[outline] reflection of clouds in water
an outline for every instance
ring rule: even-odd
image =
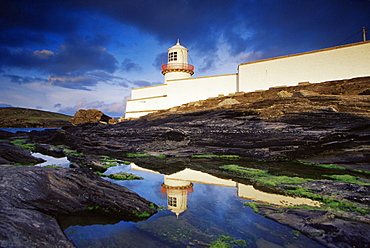
[[[128,165],[119,165],[117,166],[111,167],[107,169],[107,170],[104,174],[108,175],[111,174],[126,172],[128,172],[130,169]]]
[[[60,166],[64,168],[69,168],[70,164],[70,161],[66,158],[68,157],[57,158],[39,153],[32,153],[32,156],[46,160],[47,161],[39,164],[36,164],[36,166],[44,167],[49,165]]]
[[[121,246],[150,247],[186,247],[189,242],[196,239],[206,243],[210,243],[219,236],[223,235],[247,241],[250,247],[257,247],[256,243],[264,242],[270,246],[282,247],[288,244],[294,247],[320,247],[303,235],[296,237],[290,228],[281,225],[256,213],[249,207],[242,205],[249,200],[238,197],[238,184],[229,180],[223,180],[201,172],[188,169],[169,175],[160,174],[131,164],[118,166],[109,168],[105,174],[128,172],[143,177],[145,180],[137,180],[117,181],[110,179],[105,179],[126,187],[158,205],[165,208],[147,220],[136,223],[130,223],[122,221],[114,225],[78,226],[69,227],[65,232],[79,247],[90,247],[96,244],[104,244],[104,247],[115,246],[119,242]],[[168,209],[168,195],[162,192],[162,183],[166,183],[175,188],[183,185],[192,182],[194,191],[190,193],[186,190],[181,192],[187,193],[187,205],[178,217]],[[172,243],[175,238],[182,244],[178,246]],[[171,195],[171,197],[182,197],[182,195]],[[178,198],[176,203],[181,203]]]

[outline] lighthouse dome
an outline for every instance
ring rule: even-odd
[[[183,49],[188,51],[188,49],[181,45],[179,40],[178,38],[176,45],[175,45],[168,49],[169,50],[179,49]]]
[[[179,39],[178,39],[176,44],[170,48],[168,49],[167,58],[167,64],[162,65],[162,73],[165,77],[164,79],[165,83],[170,80],[181,79],[183,79],[191,77],[194,73],[194,66],[188,64],[188,49],[181,45]]]

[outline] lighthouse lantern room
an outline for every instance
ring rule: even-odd
[[[189,78],[194,74],[194,66],[189,64],[188,63],[188,50],[184,46],[180,45],[180,41],[178,40],[176,45],[175,45],[168,49],[167,64],[162,65],[162,73],[164,76],[164,81],[166,84],[168,80],[173,80]]]

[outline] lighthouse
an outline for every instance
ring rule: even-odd
[[[167,195],[167,204],[168,210],[169,210],[174,213],[177,217],[188,208],[188,194],[193,192],[193,183],[184,180],[172,179],[168,176],[164,176],[164,183],[162,184],[161,191],[162,193]]]
[[[177,40],[177,44],[168,49],[167,58],[167,64],[162,65],[162,73],[164,76],[164,83],[166,84],[168,80],[173,80],[189,78],[194,74],[194,66],[189,64],[188,63],[188,49],[181,45],[179,40]]]

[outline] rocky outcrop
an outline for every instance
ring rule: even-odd
[[[370,161],[370,112],[370,98],[366,96],[324,96],[320,96],[272,98],[265,99],[247,104],[237,104],[224,108],[202,111],[195,111],[182,114],[165,113],[154,115],[149,115],[136,120],[126,121],[115,125],[87,124],[63,130],[65,137],[73,137],[74,148],[84,153],[112,155],[116,156],[128,153],[135,153],[139,152],[185,156],[204,153],[223,154],[232,154],[252,159],[279,160],[286,160],[301,159],[306,161],[347,164],[352,166]],[[42,131],[36,135],[43,135]]]
[[[109,124],[114,124],[118,122],[117,120],[104,114],[104,113],[98,110],[94,109],[85,110],[83,109],[79,109],[71,119],[72,126],[73,125],[78,125],[86,123],[94,123],[99,122]]]
[[[60,169],[35,167],[1,166],[0,175],[0,247],[75,247],[66,237],[58,223],[62,225],[69,216],[76,215],[93,223],[96,216],[102,217],[107,223],[113,223],[123,220],[129,221],[141,220],[139,216],[145,212],[150,215],[156,212],[155,205],[126,188],[102,179],[87,169]]]
[[[156,155],[168,155],[173,157],[159,163],[152,163],[151,168],[158,170],[165,167],[178,171],[179,162],[170,163],[172,159],[178,160],[198,154],[238,155],[246,159],[258,160],[283,161],[299,160],[304,162],[336,164],[349,169],[369,171],[370,153],[370,95],[360,94],[370,87],[370,77],[350,80],[329,82],[318,84],[302,84],[296,87],[284,87],[284,93],[278,95],[282,88],[273,88],[264,92],[241,93],[191,103],[154,113],[138,119],[125,121],[114,125],[108,125],[100,123],[87,123],[58,130],[48,130],[30,133],[29,138],[34,142],[55,145],[63,144],[87,155],[107,155],[117,158],[125,158],[127,153],[144,153]],[[330,238],[341,247],[347,247],[342,244],[353,244],[349,239],[357,240],[359,236],[349,231],[347,236],[344,226],[358,230],[365,229],[362,224],[355,228],[353,222],[339,218],[330,219],[330,213],[287,211],[283,213],[265,214],[276,221],[289,225],[308,235],[316,233],[323,243],[330,244]],[[361,201],[368,206],[368,198],[357,195],[347,199]],[[291,218],[298,225],[288,224],[283,221],[290,216],[295,216]],[[338,193],[343,192],[350,196],[353,188],[348,191],[337,188]],[[318,217],[312,222],[307,221],[306,215]],[[75,160],[86,159],[91,164],[95,162],[86,156]],[[204,171],[214,171],[220,168],[210,167]],[[311,231],[305,232],[304,226],[309,227]],[[182,166],[198,166],[191,163]],[[329,188],[335,184],[331,180]],[[347,219],[355,219],[348,215]],[[306,184],[308,188],[314,186]],[[311,189],[316,192],[320,189]],[[339,228],[334,230],[335,225]]]
[[[350,221],[344,218],[337,218],[332,214],[331,214],[326,211],[322,211],[302,209],[283,209],[270,206],[258,206],[259,214],[265,215],[268,218],[297,230],[301,233],[312,238],[326,247],[330,247],[334,248],[339,247],[367,247],[370,242],[369,230],[370,224],[363,222]]]
[[[7,141],[1,141],[0,139],[0,164],[12,164],[16,163],[25,164],[35,164],[44,162],[44,160],[40,158],[37,158],[33,157],[29,151],[25,149],[18,147],[11,143]]]

